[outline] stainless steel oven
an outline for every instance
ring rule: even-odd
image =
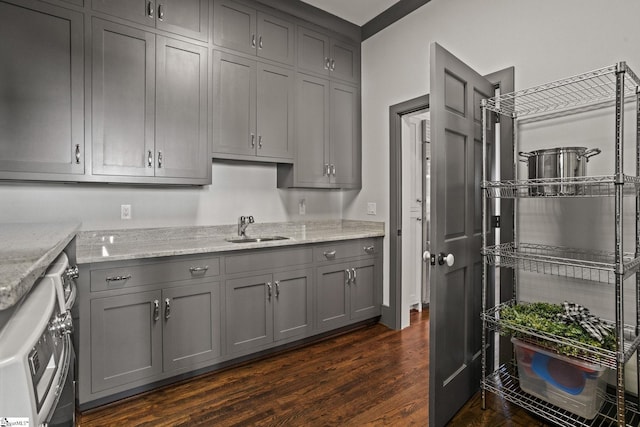
[[[57,271],[64,263],[56,264],[62,260],[67,264],[61,271],[67,272],[68,262],[65,255],[54,262],[45,275],[36,282],[29,293],[16,305],[0,312],[0,393],[0,426],[75,426],[75,381],[74,374],[75,356],[70,335],[73,329],[71,314],[64,297],[65,291],[61,288],[63,280]]]

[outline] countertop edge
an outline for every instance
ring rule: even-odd
[[[80,222],[72,225],[68,224],[59,226],[68,228],[61,232],[62,236],[54,245],[45,250],[43,254],[35,261],[25,263],[26,267],[22,269],[14,279],[5,286],[0,287],[0,310],[4,310],[13,306],[25,295],[30,291],[38,278],[44,274],[50,265],[60,254],[64,249],[75,237],[81,226]]]

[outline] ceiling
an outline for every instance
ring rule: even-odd
[[[400,0],[302,0],[302,1],[360,26],[362,26],[376,16]]]

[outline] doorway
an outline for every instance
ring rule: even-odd
[[[424,307],[428,307],[429,301],[429,269],[424,267],[422,253],[429,250],[430,200],[430,125],[429,109],[426,108],[402,115],[402,228],[405,232],[402,241],[403,262],[401,266],[402,270],[402,288],[401,329],[409,326],[411,317],[409,313],[413,310],[421,312]]]

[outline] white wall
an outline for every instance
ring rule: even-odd
[[[82,221],[82,229],[87,230],[118,228],[235,224],[239,215],[253,215],[257,222],[268,222],[313,219],[340,219],[342,215],[342,194],[336,191],[308,190],[280,190],[276,188],[276,166],[267,164],[233,163],[214,162],[212,166],[212,185],[203,187],[179,187],[175,188],[110,185],[18,183],[0,183],[0,222],[37,222],[75,220]],[[132,220],[120,220],[120,204],[130,204],[132,208]],[[298,202],[303,197],[306,202],[306,216],[298,216]]]
[[[434,40],[484,75],[514,65],[516,90],[606,66],[623,60],[640,73],[640,28],[637,24],[637,18],[640,14],[640,2],[633,0],[602,1],[598,0],[433,0],[381,32],[364,41],[362,46],[363,190],[358,194],[347,193],[344,202],[344,217],[351,219],[366,219],[366,203],[373,200],[378,203],[378,220],[385,220],[388,231],[389,203],[389,106],[429,93],[429,46]],[[385,302],[388,302],[388,239],[385,240]],[[536,149],[534,140],[522,149]]]

